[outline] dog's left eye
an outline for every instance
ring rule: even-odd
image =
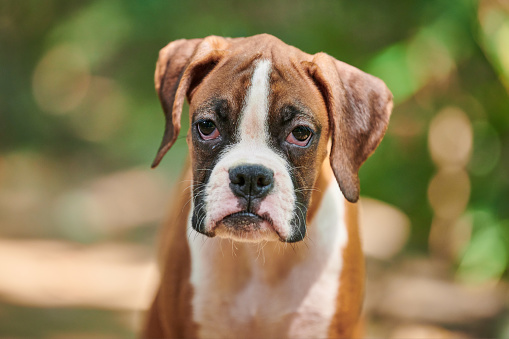
[[[204,140],[209,140],[216,139],[220,134],[217,128],[214,123],[210,120],[202,120],[197,123],[197,128],[201,138]]]
[[[286,141],[292,144],[303,147],[306,146],[309,142],[313,134],[311,130],[307,127],[303,126],[298,126],[287,136]]]

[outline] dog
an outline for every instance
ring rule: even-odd
[[[189,160],[174,197],[168,222],[163,232],[162,271],[160,284],[148,313],[142,337],[151,338],[348,338],[361,335],[360,316],[364,293],[364,261],[358,229],[359,168],[374,151],[385,134],[392,108],[392,94],[382,80],[367,74],[322,52],[310,55],[267,34],[243,38],[225,38],[216,36],[171,42],[160,51],[155,73],[155,87],[166,117],[164,136],[152,167],[156,167],[177,139],[181,125],[181,114],[185,98],[189,104],[190,127],[187,137]]]

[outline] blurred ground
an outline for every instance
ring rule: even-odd
[[[367,337],[414,338],[509,338],[509,2],[502,0],[334,1],[285,0],[250,2],[229,0],[176,2],[100,0],[73,2],[62,0],[0,0],[0,337],[97,338],[134,337],[157,280],[155,257],[158,230],[187,152],[183,134],[157,170],[148,169],[163,134],[163,115],[153,88],[153,73],[159,49],[173,39],[202,37],[213,34],[235,37],[267,32],[310,53],[322,51],[384,79],[395,96],[395,107],[387,133],[380,147],[361,169],[363,238],[367,257],[368,278],[365,310]],[[185,117],[182,130],[188,129]]]
[[[149,243],[134,244],[124,240],[85,245],[63,240],[15,240],[0,239],[0,328],[4,337],[46,336],[67,338],[78,337],[133,337],[142,322],[142,311],[148,307],[158,279],[158,275],[153,246]],[[367,321],[366,330],[369,337],[414,338],[442,338],[489,337],[497,335],[494,328],[507,335],[509,287],[503,282],[472,286],[465,286],[454,281],[446,262],[422,256],[398,256],[408,237],[410,224],[408,218],[393,207],[375,200],[363,198],[362,205],[363,234],[368,270],[367,293],[365,312]],[[133,197],[132,202],[142,203],[142,199]],[[385,225],[375,221],[384,219]]]

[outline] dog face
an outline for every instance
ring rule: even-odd
[[[323,53],[312,56],[304,53],[267,34],[249,38],[229,39],[215,37],[193,40],[181,40],[171,43],[161,51],[155,78],[157,90],[167,117],[165,136],[154,165],[158,163],[178,135],[183,98],[187,96],[190,106],[190,130],[187,136],[193,171],[193,196],[192,227],[203,234],[230,238],[241,241],[277,240],[291,242],[302,240],[306,233],[306,217],[311,195],[321,164],[327,156],[327,142],[332,137],[331,165],[346,198],[354,202],[358,197],[357,169],[379,143],[387,125],[391,102],[391,95],[381,81],[345,64],[339,62]],[[341,66],[344,80],[340,75]]]
[[[242,60],[245,56],[229,59],[224,63],[215,67],[193,94],[190,109],[191,115],[190,152],[193,156],[194,200],[193,227],[203,234],[224,236],[246,241],[281,239],[285,241],[300,241],[306,232],[306,214],[311,192],[317,175],[316,164],[321,163],[326,155],[328,128],[327,112],[319,91],[309,77],[305,77],[275,59],[271,60],[254,54],[248,58],[249,64]],[[212,84],[229,84],[211,90]]]

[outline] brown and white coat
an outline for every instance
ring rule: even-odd
[[[359,196],[358,169],[382,140],[392,107],[392,96],[382,81],[323,53],[309,55],[269,35],[264,34],[246,38],[231,39],[212,36],[202,39],[174,41],[160,51],[154,82],[166,116],[165,136],[153,165],[157,165],[175,141],[180,129],[180,117],[185,97],[190,104],[190,130],[187,137],[190,162],[176,191],[169,220],[163,233],[162,272],[161,283],[148,315],[143,337],[208,338],[303,338],[350,337],[357,334],[364,289],[364,262],[359,239],[356,201]],[[295,140],[296,130],[307,137],[305,141]]]

